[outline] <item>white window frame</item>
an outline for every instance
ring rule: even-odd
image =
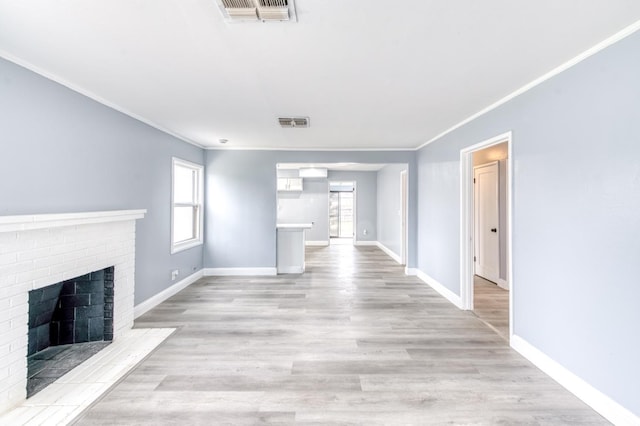
[[[204,214],[203,210],[204,188],[204,166],[181,159],[176,157],[172,157],[171,182],[171,228],[170,232],[171,246],[171,254],[176,253],[203,244],[203,218]],[[177,203],[174,201],[175,179],[175,174],[176,166],[188,168],[196,172],[196,176],[194,184],[195,198],[195,203]],[[195,207],[196,213],[194,218],[195,238],[178,242],[174,242],[174,212],[176,207],[187,207]]]

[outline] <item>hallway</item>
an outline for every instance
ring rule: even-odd
[[[404,276],[403,269],[377,247],[340,245],[308,248],[306,274],[263,277],[205,277],[137,320],[137,327],[179,327],[177,331],[76,423],[84,425],[129,424],[344,424],[607,424],[605,420],[507,346],[505,341],[470,312],[461,311],[415,277]]]

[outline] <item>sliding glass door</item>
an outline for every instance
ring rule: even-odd
[[[329,222],[330,238],[352,238],[354,230],[353,227],[353,191],[347,192],[342,192],[332,191],[330,193],[329,204]]]

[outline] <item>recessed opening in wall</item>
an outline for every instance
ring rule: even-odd
[[[27,364],[28,368],[27,397],[32,396],[98,352],[113,340],[114,266],[107,268],[29,292],[29,322]]]
[[[329,181],[329,235],[331,244],[353,244],[355,225],[355,216],[354,212],[355,206],[355,182],[351,181]]]

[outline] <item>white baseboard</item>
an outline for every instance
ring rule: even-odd
[[[406,267],[405,270],[405,275],[410,276],[417,276],[418,270],[417,268],[412,268]]]
[[[277,273],[282,274],[300,274],[304,272],[304,268],[299,266],[289,266],[287,267],[281,267],[277,269]]]
[[[305,245],[308,246],[327,246],[329,245],[329,241],[305,241]]]
[[[378,241],[376,244],[377,246],[394,260],[398,263],[401,264],[402,262],[401,257],[394,252]]]
[[[379,242],[375,241],[361,241],[357,240],[354,242],[354,246],[377,246]]]
[[[140,303],[134,307],[134,318],[137,318],[144,314],[166,300],[198,280],[204,276],[203,269],[201,269],[164,290],[159,293]]]
[[[509,290],[509,285],[507,281],[503,279],[499,278],[498,277],[496,284],[503,289],[508,290]]]
[[[461,298],[436,280],[418,269],[410,268],[411,272],[415,272],[415,274],[412,273],[411,275],[415,275],[431,287],[437,292],[448,300],[453,304],[460,309],[463,309],[462,301]]]
[[[274,267],[251,267],[247,268],[204,268],[204,276],[266,276],[277,275],[277,269]]]
[[[511,347],[534,364],[537,367],[604,417],[615,425],[640,425],[640,417],[639,417],[610,398],[558,363],[522,338],[516,335],[512,335],[510,341]]]

